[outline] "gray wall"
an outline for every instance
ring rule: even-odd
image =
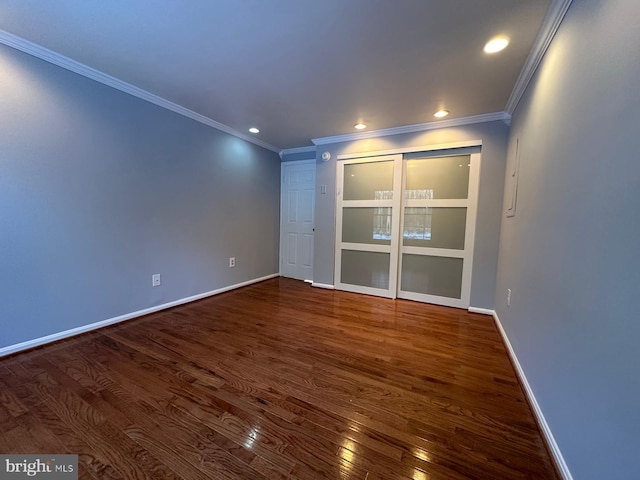
[[[520,138],[521,160],[516,217],[503,219],[496,301],[497,312],[566,461],[575,479],[639,479],[640,465],[640,373],[640,327],[638,305],[640,294],[640,161],[640,3],[636,0],[575,0],[513,118],[509,161],[513,161],[515,139]],[[506,288],[512,288],[512,305],[506,308]]]
[[[0,44],[0,285],[0,348],[278,272],[279,177],[280,159],[276,154]],[[162,286],[151,288],[151,274],[162,274]],[[237,267],[228,269],[229,256],[236,256]]]
[[[311,151],[309,152],[287,153],[285,152],[282,156],[282,162],[288,162],[308,160],[315,158],[315,151]]]
[[[396,135],[328,145],[317,146],[316,197],[314,251],[314,282],[334,285],[334,271],[333,264],[335,240],[335,217],[336,159],[338,154],[365,152],[419,146],[426,146],[474,140],[483,140],[480,179],[480,185],[471,294],[471,306],[492,309],[494,305],[495,293],[495,284],[506,155],[508,128],[502,121],[408,134]],[[326,151],[331,152],[331,159],[327,162],[321,161],[321,154]],[[327,185],[327,194],[321,194],[320,185]]]

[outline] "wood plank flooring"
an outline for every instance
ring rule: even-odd
[[[363,479],[455,480],[460,479],[558,479],[492,318],[454,309],[311,288],[308,284],[283,278],[274,279],[0,360],[0,453],[78,453],[81,479]]]

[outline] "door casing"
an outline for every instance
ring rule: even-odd
[[[312,281],[313,277],[313,251],[314,229],[315,199],[315,159],[292,162],[282,162],[281,167],[280,232],[280,275],[301,280]],[[292,191],[287,188],[286,179],[288,169],[295,170],[311,176],[311,180],[304,182],[308,185],[300,192],[296,192],[297,198],[293,198]],[[292,201],[296,201],[296,208],[300,207],[300,201],[307,212],[296,212],[295,232],[291,232],[291,218],[289,209]],[[293,235],[304,235],[304,239],[299,237],[295,239],[295,247],[291,244]],[[290,251],[293,247],[296,251]]]
[[[335,288],[360,293],[382,296],[390,298],[402,298],[462,308],[468,308],[470,304],[470,292],[472,272],[481,159],[480,148],[483,143],[479,140],[463,143],[411,148],[338,156],[336,175],[336,227],[334,280]],[[469,184],[468,201],[460,202],[460,206],[466,206],[469,220],[466,227],[464,252],[454,252],[457,257],[464,258],[461,299],[457,299],[404,292],[400,290],[399,280],[401,273],[401,259],[402,251],[410,252],[413,248],[400,246],[400,218],[404,211],[404,205],[401,200],[405,179],[404,169],[406,163],[401,153],[425,152],[429,156],[444,156],[464,154],[470,154],[471,166]],[[342,210],[346,205],[342,198],[344,164],[375,161],[384,159],[394,159],[394,192],[398,191],[390,205],[395,213],[392,218],[394,231],[398,235],[392,235],[392,246],[368,245],[365,251],[390,252],[390,264],[389,290],[345,284],[340,281],[341,267],[341,250],[351,246],[342,242]],[[450,149],[458,149],[452,153]]]

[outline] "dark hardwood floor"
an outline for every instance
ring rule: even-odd
[[[286,279],[274,279],[0,360],[0,453],[78,453],[81,478],[248,479],[553,479],[558,478],[492,318],[454,309],[311,288],[308,284]]]

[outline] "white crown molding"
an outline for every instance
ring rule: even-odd
[[[496,121],[510,122],[510,114],[503,112],[490,113],[472,116],[456,118],[425,123],[395,127],[384,129],[318,138],[311,140],[316,145],[323,145],[385,136],[419,132],[437,129],[447,128]]]
[[[38,58],[108,86],[189,118],[206,125],[277,153],[281,149],[259,139],[243,133],[203,115],[160,97],[142,89],[95,69],[5,31],[0,30],[0,43]]]
[[[573,0],[553,0],[543,21],[541,28],[513,89],[505,109],[512,116],[526,89],[535,73]]]
[[[283,158],[283,156],[288,154],[309,153],[315,153],[316,149],[316,146],[306,146],[304,147],[300,147],[294,148],[284,149],[280,151],[280,157]]]

